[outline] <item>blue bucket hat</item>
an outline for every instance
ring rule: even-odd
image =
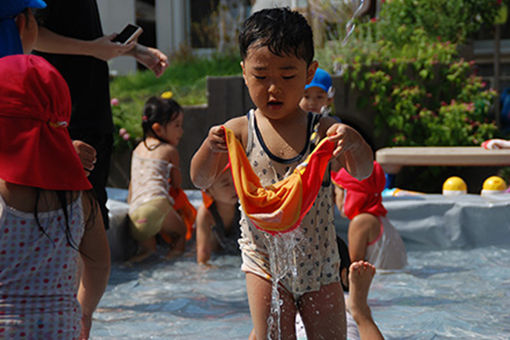
[[[306,84],[305,89],[307,89],[313,87],[318,87],[320,88],[329,94],[330,90],[332,87],[332,79],[328,72],[320,68],[317,68],[314,77],[311,82],[307,85]]]
[[[46,8],[46,3],[42,0],[3,0],[0,9],[0,57],[16,54],[23,54],[23,50],[18,29],[14,20],[16,16],[27,8]]]

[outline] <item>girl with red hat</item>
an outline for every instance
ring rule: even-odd
[[[90,191],[91,186],[73,146],[67,130],[71,112],[70,94],[66,83],[57,70],[42,58],[31,55],[14,55],[0,59],[0,75],[5,81],[0,82],[0,177],[0,276],[0,338],[77,339],[87,339],[90,331],[92,315],[107,285],[110,266],[110,258],[107,240],[97,203]]]
[[[385,175],[380,165],[374,160],[372,175],[361,181],[355,178],[343,169],[337,172],[332,172],[332,179],[335,184],[335,198],[337,207],[351,220],[348,231],[349,253],[352,261],[366,260],[379,269],[402,269],[407,263],[407,256],[405,246],[398,232],[386,217],[387,211],[383,205],[381,194],[385,185]]]

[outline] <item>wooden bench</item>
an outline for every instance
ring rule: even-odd
[[[376,160],[379,162],[386,173],[392,175],[397,174],[403,166],[510,166],[510,149],[488,150],[481,147],[391,147],[380,149],[376,151]]]

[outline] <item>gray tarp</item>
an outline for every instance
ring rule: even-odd
[[[497,195],[485,197],[471,194],[459,196],[447,196],[429,194],[425,195],[396,197],[389,196],[383,197],[383,203],[388,211],[388,218],[399,232],[408,250],[470,248],[494,245],[510,245],[510,194]],[[125,202],[127,195],[127,190],[108,188],[108,194],[110,198],[107,205],[110,210],[111,227],[108,233],[112,254],[112,259],[119,260],[126,258],[133,249],[133,241],[128,237],[126,225],[128,206]],[[335,218],[335,224],[338,232],[345,240],[349,221],[336,211]],[[197,208],[201,203],[201,195],[199,190],[188,190],[186,192],[192,204]]]

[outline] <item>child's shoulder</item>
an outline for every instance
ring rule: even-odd
[[[179,152],[177,147],[173,145],[167,143],[163,143],[160,148],[159,152],[161,156],[162,159],[166,159],[173,163],[174,163],[179,160]]]
[[[142,142],[137,146],[133,152],[133,154],[141,158],[154,159],[166,161],[173,163],[177,162],[179,159],[179,153],[177,147],[167,143],[163,143],[158,146],[153,150],[149,150]]]
[[[248,133],[248,119],[246,115],[241,116],[237,117],[231,119],[224,123],[224,126],[228,128],[233,131],[237,139],[241,141],[243,145],[247,145],[246,144]]]

